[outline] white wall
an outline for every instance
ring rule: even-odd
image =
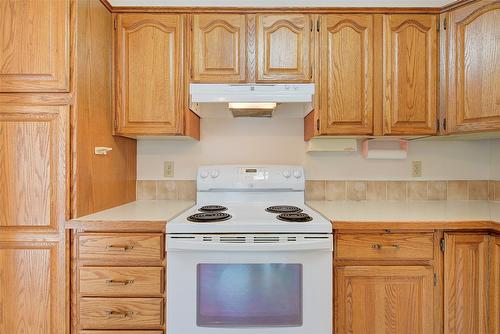
[[[491,179],[494,180],[500,180],[500,139],[496,139],[498,140],[492,140],[491,143],[491,149],[490,153],[491,157],[491,162],[490,166],[491,174]]]
[[[306,145],[303,140],[303,119],[202,119],[202,138],[201,142],[176,140],[139,140],[138,145],[138,180],[163,179],[163,161],[174,161],[175,180],[195,179],[197,166],[205,164],[227,164],[231,163],[252,164],[300,164],[305,166],[307,179],[356,180],[411,180],[410,167],[412,160],[421,160],[423,167],[423,177],[416,179],[435,180],[470,179],[477,180],[490,178],[490,169],[493,165],[500,166],[500,140],[490,145],[490,141],[420,141],[410,143],[409,159],[399,161],[365,160],[357,153],[305,153]],[[495,162],[490,158],[494,149],[498,153]],[[500,171],[496,170],[496,177],[500,179]]]

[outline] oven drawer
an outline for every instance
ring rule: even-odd
[[[433,260],[433,233],[419,233],[417,234],[338,234],[336,240],[336,251],[335,255],[337,259],[350,260]]]
[[[80,269],[79,282],[80,280],[80,296],[99,296],[122,297],[162,297],[164,290],[164,271],[162,267],[85,267]]]
[[[164,254],[164,246],[162,234],[130,233],[84,233],[79,236],[79,258],[83,260],[115,260],[128,263],[133,262],[141,263],[141,261],[162,261]]]
[[[161,329],[163,324],[163,298],[81,298],[79,315],[80,317],[80,325],[82,329]]]
[[[85,330],[78,332],[81,334],[163,334],[163,331],[153,330],[152,331],[146,330],[134,331],[136,330],[124,330],[126,331],[120,330]]]

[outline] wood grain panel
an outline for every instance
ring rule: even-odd
[[[15,244],[9,243],[0,243],[0,333],[33,333],[48,334],[65,333],[65,280],[64,265],[65,261],[59,243],[23,243],[19,242]]]
[[[59,106],[18,106],[0,105],[0,226],[35,228],[45,227],[57,231],[59,227],[63,227],[65,216],[65,195],[66,137],[68,132],[67,115],[67,107]]]
[[[111,135],[113,131],[112,90],[112,65],[111,58],[113,21],[111,13],[97,0],[78,0],[77,5],[77,44],[76,55],[77,59],[76,98],[72,111],[73,116],[72,133],[72,208],[71,217],[75,218],[123,204],[135,200],[136,170],[136,140]],[[113,148],[106,156],[98,156],[94,154],[94,148],[99,146]]]
[[[258,14],[256,17],[256,42],[257,50],[256,55],[257,59],[256,82],[269,81],[275,81],[286,82],[290,81],[309,82],[312,80],[312,74],[311,51],[313,47],[312,43],[311,32],[312,21],[310,15],[287,14],[283,15],[271,14]]]
[[[164,314],[162,298],[81,298],[79,314],[80,318],[80,324],[82,329],[161,329],[163,324]]]
[[[209,14],[193,15],[192,40],[192,81],[209,83],[220,82],[224,83],[245,81],[246,77],[246,16],[235,14],[219,14],[215,15]]]
[[[161,261],[164,255],[163,234],[155,234],[143,233],[139,234],[131,233],[85,233],[79,235],[79,259],[84,260],[98,259],[103,260],[118,260],[124,262],[136,261],[140,264],[143,261]]]
[[[162,297],[164,289],[164,268],[160,267],[86,267],[80,268],[79,277],[80,296],[98,296],[121,297]]]
[[[2,0],[0,4],[0,11],[2,18],[0,22],[0,51],[0,92],[36,92],[69,91],[69,36],[70,0]]]
[[[454,133],[491,130],[500,130],[500,24],[500,3],[496,1],[477,1],[472,4],[458,9],[449,13],[448,46],[448,67],[449,71],[448,82],[449,91],[448,106],[449,132]]]
[[[404,259],[411,260],[431,260],[434,258],[433,247],[433,233],[420,233],[417,234],[337,234],[335,255],[337,259],[364,260],[400,260]]]
[[[437,37],[437,17],[433,15],[387,15],[385,19],[384,32],[385,48],[384,52],[385,64],[384,82],[385,86],[384,125],[384,134],[435,134],[437,129],[436,123],[437,117],[438,42]]]
[[[321,61],[321,82],[325,84],[321,88],[321,134],[331,135],[340,134],[373,134],[373,15],[323,15],[322,20],[320,49]]]
[[[384,267],[370,266],[360,266],[356,267],[341,267],[336,269],[335,325],[337,333],[364,334],[368,333],[415,334],[427,334],[433,332],[433,304],[434,300],[433,273],[432,269],[420,266],[403,266],[399,267],[389,266]]]
[[[445,234],[446,249],[444,260],[444,334],[467,334],[471,333],[482,334],[490,333],[490,320],[488,306],[489,283],[488,268],[488,235],[460,234]]]
[[[184,111],[183,100],[183,15],[125,14],[117,15],[116,46],[115,52],[116,62],[115,82],[116,86],[115,90],[117,126],[116,133],[122,135],[178,135],[183,134]]]

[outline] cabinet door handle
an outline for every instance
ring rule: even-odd
[[[108,279],[110,280],[106,280],[106,284],[111,285],[121,285],[125,286],[126,285],[133,284],[134,282],[134,280],[116,280]]]
[[[106,248],[106,250],[122,251],[126,252],[126,251],[134,249],[133,248],[133,246],[125,245],[107,245]]]
[[[385,247],[390,247],[395,249],[399,249],[400,247],[400,245],[396,244],[389,245],[385,246],[380,244],[374,244],[373,243],[372,248],[375,249],[379,250]]]
[[[125,318],[129,317],[133,315],[133,312],[129,311],[107,311],[106,313],[109,319],[110,318]]]

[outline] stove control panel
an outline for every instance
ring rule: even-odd
[[[199,168],[197,176],[197,185],[198,191],[229,190],[247,191],[264,190],[285,190],[304,191],[305,183],[304,171],[302,166],[272,165],[213,165],[211,166],[203,166]]]

